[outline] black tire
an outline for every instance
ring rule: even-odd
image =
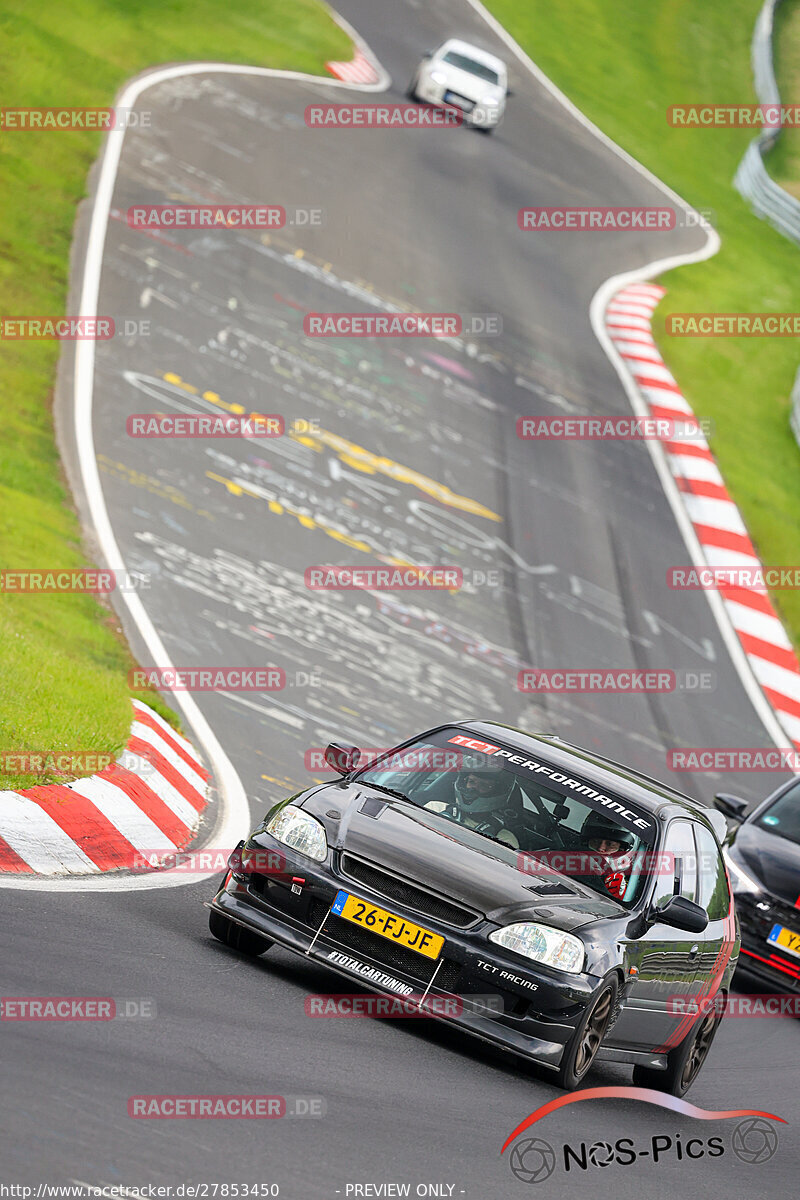
[[[559,1086],[570,1091],[574,1090],[590,1070],[605,1034],[612,1023],[618,992],[618,977],[613,975],[607,977],[586,1009],[577,1028],[565,1047],[561,1063],[556,1074],[556,1081]]]
[[[633,1070],[633,1082],[637,1087],[649,1088],[680,1097],[686,1094],[696,1079],[704,1063],[722,1018],[722,1013],[711,1011],[694,1026],[682,1043],[667,1054],[667,1070],[659,1070],[636,1065]]]
[[[413,102],[416,102],[418,98],[416,93],[417,81],[417,77],[415,76],[410,83],[406,91],[406,98]]]
[[[250,956],[260,956],[274,944],[271,940],[262,937],[233,922],[216,910],[209,911],[209,928],[211,933],[215,938],[231,948]]]

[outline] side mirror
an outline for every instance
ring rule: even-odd
[[[427,59],[432,57],[434,52],[431,50],[427,50],[423,52],[422,57],[423,59]]]
[[[692,933],[702,933],[708,925],[708,913],[699,905],[681,896],[672,896],[662,908],[652,907],[635,915],[626,927],[626,936],[638,940],[655,924],[660,923]]]
[[[339,774],[346,776],[355,770],[361,758],[361,750],[355,746],[332,743],[326,747],[324,754],[325,762]]]
[[[731,794],[721,793],[714,796],[714,806],[727,817],[737,822],[741,822],[745,819],[748,802],[741,798]]]
[[[507,87],[506,90],[506,96],[512,96],[514,95],[514,91],[511,87]]]
[[[696,903],[680,895],[671,897],[663,907],[651,911],[649,918],[654,923],[661,923],[691,933],[702,933],[708,925],[709,918],[706,910]]]

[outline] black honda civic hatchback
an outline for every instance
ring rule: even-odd
[[[324,759],[340,778],[316,784],[276,805],[231,857],[225,879],[209,906],[213,936],[245,954],[259,955],[275,943],[323,963],[352,982],[458,1027],[548,1068],[562,1087],[574,1089],[597,1060],[630,1063],[635,1083],[683,1096],[698,1074],[720,1022],[741,944],[721,845],[726,829],[723,815],[645,776],[548,735],[527,733],[493,722],[469,721],[428,730],[359,768],[359,748],[331,744]]]

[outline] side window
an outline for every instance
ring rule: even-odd
[[[654,897],[656,905],[660,908],[672,895],[680,895],[692,901],[697,901],[697,856],[691,822],[679,820],[670,824],[664,848],[668,870],[659,870]]]
[[[710,921],[721,920],[727,916],[730,902],[724,866],[719,849],[712,834],[702,826],[695,824],[694,830],[697,843],[699,875],[699,888],[698,903],[707,910]]]

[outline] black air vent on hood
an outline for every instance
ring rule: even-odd
[[[578,894],[575,890],[560,882],[547,883],[524,885],[526,889],[543,896],[560,895],[565,895],[574,896]]]
[[[360,805],[360,812],[369,817],[377,819],[387,806],[388,801],[377,797],[366,797]]]

